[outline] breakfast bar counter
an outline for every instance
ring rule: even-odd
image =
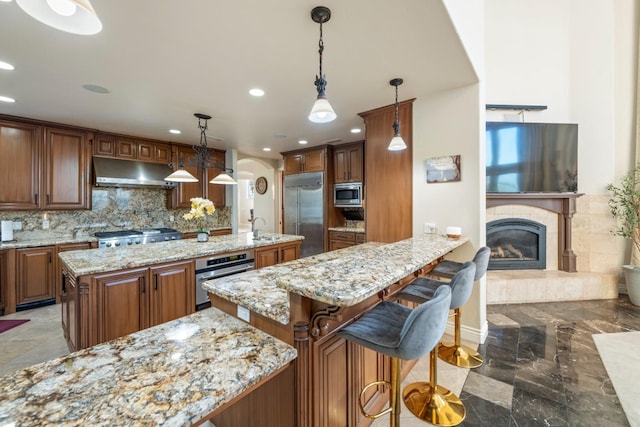
[[[339,336],[339,331],[383,300],[394,300],[398,292],[417,276],[426,274],[447,254],[467,242],[467,238],[452,239],[436,235],[425,235],[389,244],[367,243],[234,276],[206,281],[203,286],[209,293],[212,305],[231,315],[238,316],[271,335],[295,347],[298,353],[295,364],[295,377],[292,382],[279,384],[283,390],[294,388],[296,394],[290,410],[295,412],[297,427],[326,426],[369,426],[372,420],[364,418],[358,409],[357,395],[364,385],[370,382],[389,378],[389,362],[387,357],[348,342]],[[365,397],[365,409],[372,414],[381,409],[388,398],[377,390],[370,390]],[[408,362],[403,364],[403,376],[407,374],[415,362]],[[247,408],[235,408],[240,413],[251,409]]]
[[[199,424],[219,413],[243,396],[258,392],[263,387],[269,387],[269,380],[286,374],[297,354],[294,348],[212,307],[197,313],[56,359],[21,370],[0,379],[0,425],[30,426],[35,425],[95,426],[142,425],[185,426]],[[278,415],[266,414],[284,425],[291,425],[291,417],[278,419]]]

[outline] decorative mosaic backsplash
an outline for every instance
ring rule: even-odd
[[[18,239],[36,237],[45,233],[65,235],[72,234],[78,235],[87,234],[92,234],[97,231],[159,227],[167,227],[174,228],[180,231],[194,231],[200,226],[192,221],[183,220],[182,216],[189,210],[185,209],[168,210],[166,206],[166,194],[165,190],[128,188],[93,188],[92,195],[92,211],[0,211],[0,220],[10,220],[22,222],[22,231],[14,231],[14,236]],[[206,218],[206,227],[217,228],[231,227],[231,207],[216,209],[214,215]],[[50,223],[49,230],[42,230],[42,222],[45,215]],[[170,216],[174,216],[174,222],[170,222]]]

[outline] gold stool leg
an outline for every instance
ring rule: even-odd
[[[391,370],[390,381],[376,381],[368,384],[361,390],[358,403],[361,412],[366,418],[374,420],[379,418],[384,415],[390,414],[390,427],[400,427],[400,415],[401,411],[400,390],[401,382],[400,359],[391,357]],[[385,385],[389,386],[389,407],[375,414],[370,414],[365,411],[363,401],[367,390],[373,386]]]
[[[428,383],[424,382],[413,383],[406,386],[403,392],[403,399],[409,411],[422,420],[438,426],[455,426],[461,423],[466,416],[466,410],[461,400],[447,388],[437,385],[437,361],[438,345],[430,352],[430,380]]]
[[[439,351],[439,358],[446,362],[459,367],[470,368],[477,368],[483,364],[483,358],[478,352],[466,346],[461,345],[460,332],[460,324],[461,308],[454,309],[454,343],[441,344],[442,345]]]

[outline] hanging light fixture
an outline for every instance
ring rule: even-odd
[[[203,169],[218,169],[223,171],[209,182],[215,184],[233,185],[238,183],[226,172],[233,173],[233,169],[222,167],[216,164],[212,164],[210,160],[211,152],[207,145],[206,134],[208,127],[207,121],[212,117],[201,113],[195,113],[194,115],[198,120],[198,127],[201,133],[199,145],[193,145],[192,147],[196,154],[195,160],[190,159],[188,166],[198,166]],[[198,179],[184,169],[184,162],[181,157],[177,163],[178,169],[164,179],[165,181],[184,182],[198,182]],[[169,167],[173,167],[174,163],[169,163]]]
[[[398,107],[398,86],[403,84],[403,79],[399,78],[395,78],[390,81],[390,85],[395,86],[395,120],[393,126],[394,131],[394,135],[388,147],[388,151],[398,151],[403,150],[407,148],[407,146],[400,134],[400,129]]]
[[[30,16],[43,23],[59,30],[75,34],[84,35],[92,35],[100,32],[102,28],[102,24],[95,11],[88,0],[17,0],[17,4]]]
[[[331,14],[330,9],[322,6],[317,6],[311,12],[311,16],[313,21],[320,24],[319,55],[319,74],[317,75],[314,83],[316,87],[318,95],[316,100],[308,117],[310,121],[318,123],[326,123],[334,120],[337,116],[327,99],[325,91],[327,82],[323,73],[322,66],[323,52],[324,48],[322,27],[325,22],[329,21]]]

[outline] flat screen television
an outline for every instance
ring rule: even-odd
[[[486,122],[486,192],[491,193],[554,192],[577,192],[578,128],[577,124],[504,122]]]

